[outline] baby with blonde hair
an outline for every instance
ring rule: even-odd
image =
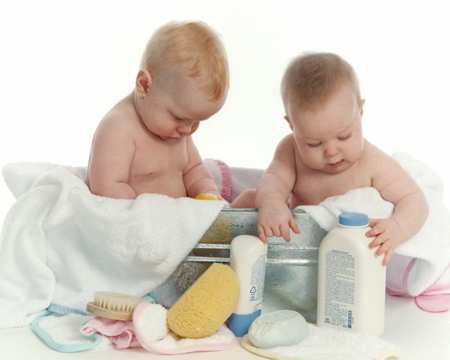
[[[194,197],[201,193],[211,193],[221,198],[210,172],[204,164],[191,136],[198,128],[201,121],[207,120],[221,109],[226,99],[229,86],[229,73],[226,52],[218,34],[209,26],[201,22],[170,22],[156,30],[148,42],[143,55],[133,91],[113,107],[103,118],[99,124],[94,135],[85,182],[93,194],[120,199],[134,199],[142,193],[157,193],[176,198],[189,196]]]
[[[376,255],[384,255],[383,265],[387,264],[397,246],[410,238],[420,230],[428,215],[428,206],[425,196],[416,183],[394,159],[364,139],[362,131],[362,119],[365,100],[361,99],[358,80],[352,66],[338,55],[327,53],[308,53],[294,59],[287,68],[282,81],[281,90],[286,113],[285,117],[292,131],[278,144],[272,161],[259,183],[255,192],[250,190],[235,201],[235,206],[253,203],[258,209],[258,232],[263,242],[267,242],[267,237],[281,237],[290,242],[290,230],[300,233],[290,210],[300,205],[317,205],[329,197],[342,195],[354,188],[375,187],[384,199],[395,204],[395,211],[389,219],[369,219],[370,230],[366,233],[366,237],[375,237],[369,247],[378,247]]]

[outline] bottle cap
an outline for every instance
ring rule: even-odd
[[[344,212],[346,213],[341,213],[339,216],[339,224],[347,226],[364,226],[368,224],[368,217],[366,214],[355,212]]]

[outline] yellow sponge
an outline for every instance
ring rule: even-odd
[[[169,329],[181,337],[192,338],[196,339],[211,336],[227,319],[232,313],[236,307],[239,299],[240,291],[240,287],[238,278],[236,274],[229,266],[216,263],[213,263],[187,290],[168,311],[167,316],[167,322]]]
[[[195,199],[200,200],[219,200],[219,198],[217,196],[210,193],[201,193],[195,197]]]

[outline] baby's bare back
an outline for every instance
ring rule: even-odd
[[[119,103],[103,118],[96,131],[92,144],[87,174],[85,181],[93,194],[117,198],[134,198],[143,193],[157,193],[176,198],[187,196],[183,178],[183,172],[188,163],[188,157],[186,147],[186,138],[165,141],[150,132],[140,120],[131,102],[126,98]]]

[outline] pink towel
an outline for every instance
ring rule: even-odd
[[[193,339],[181,338],[168,330],[166,322],[167,310],[160,305],[141,302],[136,309],[133,315],[133,321],[123,321],[113,320],[97,317],[86,323],[81,329],[81,333],[86,336],[96,333],[106,337],[114,344],[121,349],[132,347],[142,347],[148,350],[164,354],[180,354],[203,351],[219,351],[232,349],[238,345],[237,339],[231,331],[223,324],[212,336],[200,339]]]
[[[82,325],[81,332],[84,336],[89,336],[95,333],[98,333],[107,338],[120,349],[132,347],[142,347],[142,346],[135,334],[133,323],[132,321],[121,321],[97,317]]]

